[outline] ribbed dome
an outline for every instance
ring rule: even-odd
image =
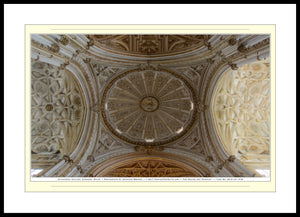
[[[191,126],[193,122],[195,114],[194,109],[195,97],[191,87],[183,77],[169,71],[161,70],[141,70],[135,69],[122,74],[114,78],[105,89],[102,98],[102,115],[104,122],[113,133],[115,135],[121,139],[135,145],[159,145],[174,141],[183,135]]]

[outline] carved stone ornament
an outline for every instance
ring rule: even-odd
[[[73,161],[68,155],[64,155],[63,158],[63,160],[69,163],[69,162],[73,163]]]
[[[60,65],[60,69],[63,70],[65,69],[68,64],[69,66],[69,61],[66,62]]]
[[[229,163],[230,162],[235,162],[233,161],[237,158],[233,155],[232,155],[227,159]]]
[[[237,39],[235,38],[231,38],[228,42],[231,46],[235,45],[237,43]]]
[[[47,48],[49,49],[49,50],[55,53],[59,52],[60,48],[58,44],[53,44]]]
[[[69,43],[69,39],[66,37],[62,35],[59,40],[60,43],[64,45],[68,45]]]
[[[87,42],[87,47],[88,49],[92,46],[94,45],[94,41],[95,40],[91,39]]]
[[[83,168],[79,165],[76,166],[76,167],[79,172],[82,173],[83,173]]]
[[[242,52],[242,53],[247,51],[248,50],[247,45],[246,43],[242,43],[238,48],[238,51]]]
[[[232,70],[237,70],[238,68],[237,64],[235,64],[231,62],[227,63],[229,64]]]

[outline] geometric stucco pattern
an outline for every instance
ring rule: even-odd
[[[72,152],[75,147],[76,141],[80,136],[81,128],[82,130],[85,109],[81,91],[75,80],[70,73],[56,66],[38,61],[32,64],[31,77],[31,124],[32,128],[31,135],[31,139],[33,166],[35,161],[43,159],[45,166],[53,161],[60,159],[63,155],[67,155]]]
[[[270,144],[270,78],[269,57],[267,59],[244,65],[235,70],[229,70],[224,74],[218,83],[215,91],[211,107],[213,111],[214,120],[217,132],[222,142],[229,153],[234,155],[247,166],[256,168],[269,166],[270,150],[269,152]]]

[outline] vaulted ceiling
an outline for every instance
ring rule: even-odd
[[[95,35],[73,34],[67,35],[45,34],[32,34],[31,39],[31,157],[32,169],[43,169],[37,176],[42,177],[80,176],[157,177],[205,177],[260,176],[256,169],[268,170],[270,163],[269,155],[270,135],[270,70],[269,66],[270,40],[269,35],[154,35]]]

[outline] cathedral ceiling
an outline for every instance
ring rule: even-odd
[[[117,156],[132,153],[149,155],[147,159],[137,159],[115,166],[104,175],[127,174],[123,176],[134,176],[127,171],[135,171],[135,176],[149,176],[149,170],[153,175],[164,174],[169,177],[178,174],[182,176],[195,176],[196,173],[176,161],[176,157],[190,159],[206,167],[210,176],[252,176],[253,172],[244,169],[236,158],[236,153],[228,150],[223,126],[221,111],[217,110],[224,94],[214,91],[220,76],[228,70],[236,71],[240,66],[266,58],[269,54],[269,35],[32,35],[31,101],[32,125],[32,168],[47,167],[40,176],[79,176],[86,175],[96,166]],[[165,154],[163,159],[151,159],[151,154],[156,154],[161,152],[169,153],[170,159]],[[211,103],[213,96],[219,100],[212,101],[218,105]],[[250,91],[263,90],[253,87]],[[215,124],[212,117],[219,117]],[[211,111],[211,105],[216,109]],[[222,135],[223,140],[217,139]],[[168,173],[169,169],[175,173]]]

